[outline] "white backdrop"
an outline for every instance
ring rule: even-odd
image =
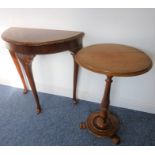
[[[7,28],[13,26],[42,28],[55,29],[70,30],[81,31],[85,32],[84,42],[84,46],[97,43],[118,43],[130,45],[145,51],[152,59],[155,63],[155,9],[0,9],[0,34]],[[72,58],[69,52],[64,52],[64,53],[42,56],[38,56],[34,59],[33,66],[34,77],[38,91],[70,97],[72,96],[72,85],[73,63]],[[111,105],[153,113],[155,113],[155,66],[147,73],[140,76],[126,78],[128,77],[114,78],[113,80],[111,96]],[[95,102],[100,102],[103,94],[105,82],[104,84],[105,76],[103,75],[97,74],[84,69],[80,69],[80,72],[78,86],[78,98]],[[3,41],[0,38],[0,84],[3,84],[22,88],[22,84],[17,72]]]

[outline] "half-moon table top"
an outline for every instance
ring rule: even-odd
[[[6,43],[7,47],[10,52],[12,52],[29,55],[44,54],[50,54],[57,53],[65,51],[72,51],[70,52],[75,53],[81,49],[82,47],[82,39],[84,35],[84,33],[82,32],[73,31],[59,30],[48,29],[30,28],[16,27],[12,27],[10,28],[9,28],[3,32],[1,37]]]
[[[147,56],[144,52],[133,47],[128,46],[119,44],[98,44],[90,46],[89,46],[80,50],[76,55],[75,58],[77,63],[83,67],[87,69],[98,73],[102,73],[108,76],[134,76],[142,74],[150,70],[152,66],[152,62],[148,55]]]
[[[7,41],[5,42],[11,43],[17,45],[33,46],[37,46],[50,44],[59,43],[75,39],[83,36],[85,34],[82,32],[71,31],[59,30],[45,29],[31,28],[13,27],[11,27],[4,31],[2,35],[3,40]]]

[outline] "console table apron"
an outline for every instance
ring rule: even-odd
[[[109,110],[110,98],[110,91],[112,79],[113,76],[134,76],[138,75],[143,74],[151,69],[152,65],[152,62],[150,58],[143,52],[135,48],[128,46],[116,44],[99,44],[97,45],[93,45],[82,49],[76,54],[75,58],[77,63],[81,66],[85,68],[94,72],[105,74],[107,76],[105,90],[103,98],[101,104],[101,108],[100,112],[95,112],[90,114],[86,122],[85,123],[81,123],[80,127],[83,128],[87,128],[94,134],[98,136],[104,137],[105,136],[112,138],[112,143],[116,144],[120,142],[120,139],[116,134],[117,131],[119,126],[119,122],[116,116],[114,116]]]
[[[70,51],[73,57],[73,61],[76,53],[77,52],[82,48],[82,39],[85,33],[81,32],[67,31],[59,30],[37,29],[30,28],[26,28],[12,27],[3,32],[2,37],[3,40],[7,42],[7,47],[9,50],[11,56],[19,74],[23,84],[24,89],[24,93],[27,93],[27,88],[26,84],[22,70],[20,66],[20,62],[22,64],[26,74],[33,93],[35,99],[36,105],[36,109],[37,113],[41,113],[41,108],[33,76],[32,71],[32,62],[35,56],[37,55],[57,53],[62,52],[68,50]],[[73,100],[75,104],[76,102],[76,88],[77,84],[78,66],[76,62],[74,60],[74,70],[73,91]]]

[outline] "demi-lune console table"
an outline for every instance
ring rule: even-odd
[[[59,30],[41,29],[31,28],[11,27],[4,31],[2,35],[2,39],[6,42],[7,46],[8,49],[15,65],[22,81],[24,88],[24,93],[27,93],[27,88],[22,69],[21,68],[20,63],[21,63],[25,71],[35,99],[36,105],[36,109],[37,113],[41,113],[41,108],[33,76],[32,71],[32,61],[36,55],[50,54],[57,53],[65,51],[70,51],[73,57],[73,61],[75,55],[82,47],[82,39],[85,33],[81,32],[69,31]],[[77,82],[78,66],[76,62],[74,60],[74,70],[73,91],[73,100],[76,104],[76,88]]]

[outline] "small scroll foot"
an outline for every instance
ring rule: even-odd
[[[42,110],[40,109],[42,108],[37,108],[36,111],[37,114],[40,114]]]
[[[73,105],[77,105],[78,101],[77,99],[73,99]]]
[[[115,144],[119,144],[120,142],[120,137],[116,135],[115,134],[112,138],[112,143]]]
[[[27,94],[28,90],[26,89],[24,89],[23,92],[23,94]]]
[[[87,124],[85,122],[81,122],[83,123],[80,123],[80,129],[86,129],[87,128]]]

